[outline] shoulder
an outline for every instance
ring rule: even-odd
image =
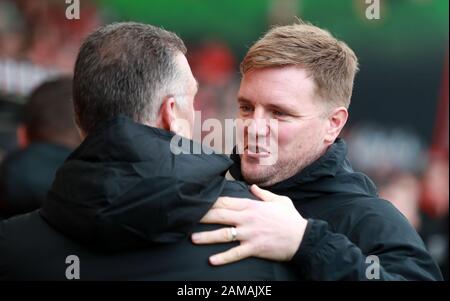
[[[65,276],[64,272],[67,267],[66,260],[68,255],[76,254],[85,258],[89,253],[79,245],[73,242],[48,224],[41,216],[38,210],[29,213],[13,217],[0,222],[0,280],[64,280]]]
[[[406,225],[410,226],[409,223],[402,213],[389,201],[377,197],[363,196],[355,196],[341,202],[334,208],[328,212],[332,219],[341,220],[350,219],[352,227],[360,226],[366,222],[370,221],[373,227],[379,224],[387,225],[391,224],[400,225]]]
[[[390,202],[384,199],[376,197],[357,197],[350,202],[349,202],[348,206],[362,217],[366,218],[370,217],[375,218],[382,218],[382,220],[393,220],[397,221],[399,220],[406,221],[406,219],[394,205]]]
[[[402,213],[392,205],[389,201],[374,197],[366,197],[353,200],[340,210],[342,219],[333,221],[334,227],[340,232],[344,233],[354,242],[362,246],[374,248],[380,247],[395,246],[411,247],[423,249],[424,247],[423,243],[417,232]]]
[[[395,227],[406,228],[409,230],[414,230],[412,226],[403,214],[390,202],[384,199],[373,197],[371,198],[361,198],[354,202],[352,207],[355,212],[358,216],[355,226],[362,226],[361,222],[362,223],[370,222],[372,225],[372,227],[380,226],[389,227]]]
[[[21,232],[26,232],[31,229],[37,230],[35,226],[44,222],[37,209],[36,211],[31,212],[24,214],[19,215],[0,221],[0,235],[10,235],[21,234]]]
[[[59,244],[64,243],[67,239],[61,234],[49,225],[41,216],[38,210],[26,214],[15,216],[0,222],[0,249],[10,253],[16,257],[20,255],[24,255],[32,249],[39,250],[48,249],[49,252]]]
[[[21,254],[24,252],[30,252],[30,248],[32,250],[33,245],[30,241],[29,245],[27,241],[38,238],[38,234],[33,231],[37,231],[36,224],[36,217],[41,218],[37,216],[37,212],[33,212],[27,214],[14,217],[0,221],[0,280],[7,280],[11,275],[12,268],[15,263],[17,263],[16,259],[18,256],[22,258]],[[24,258],[30,257],[28,253]]]

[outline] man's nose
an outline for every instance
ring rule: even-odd
[[[259,137],[261,137],[268,136],[270,132],[269,127],[269,119],[265,117],[263,113],[256,110],[255,109],[255,113],[253,117],[249,122],[248,129],[248,134],[252,136]]]

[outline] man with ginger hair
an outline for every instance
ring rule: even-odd
[[[244,153],[231,155],[236,164],[229,170],[234,178],[252,184],[251,191],[264,202],[247,199],[221,198],[201,220],[205,223],[230,225],[218,230],[195,233],[192,237],[193,242],[199,244],[217,243],[238,240],[241,245],[210,257],[211,264],[222,265],[252,256],[279,261],[290,261],[291,266],[295,266],[305,280],[441,280],[442,276],[413,227],[389,202],[378,197],[375,185],[365,174],[354,172],[346,156],[347,150],[345,142],[338,137],[347,120],[354,79],[358,66],[357,56],[345,43],[334,38],[329,32],[309,24],[302,23],[272,28],[250,48],[241,65],[242,79],[238,94],[239,118],[252,121],[245,131]],[[261,143],[274,136],[278,137],[278,153],[267,151]],[[277,155],[276,163],[270,166],[261,164],[261,160]],[[278,120],[277,132],[264,120]],[[256,143],[248,142],[247,137],[257,137]],[[256,152],[248,152],[252,147]]]

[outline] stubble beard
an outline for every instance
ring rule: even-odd
[[[271,186],[295,175],[321,157],[325,151],[320,150],[319,147],[314,147],[307,152],[307,154],[302,157],[290,157],[282,160],[278,157],[277,162],[273,165],[256,165],[243,160],[241,162],[241,172],[243,177],[248,184],[255,184],[261,187]]]

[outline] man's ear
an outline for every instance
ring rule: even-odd
[[[20,148],[22,149],[26,147],[30,144],[30,142],[26,127],[24,124],[20,124],[17,128],[16,131],[17,143],[19,147]]]
[[[159,128],[169,131],[171,130],[171,126],[172,122],[176,119],[175,111],[175,99],[172,97],[169,97],[165,98],[161,105],[155,125],[158,129]]]
[[[328,117],[328,126],[325,137],[325,142],[328,144],[333,144],[336,139],[339,135],[342,129],[345,125],[347,121],[348,117],[348,110],[344,107],[339,107],[334,109]]]

